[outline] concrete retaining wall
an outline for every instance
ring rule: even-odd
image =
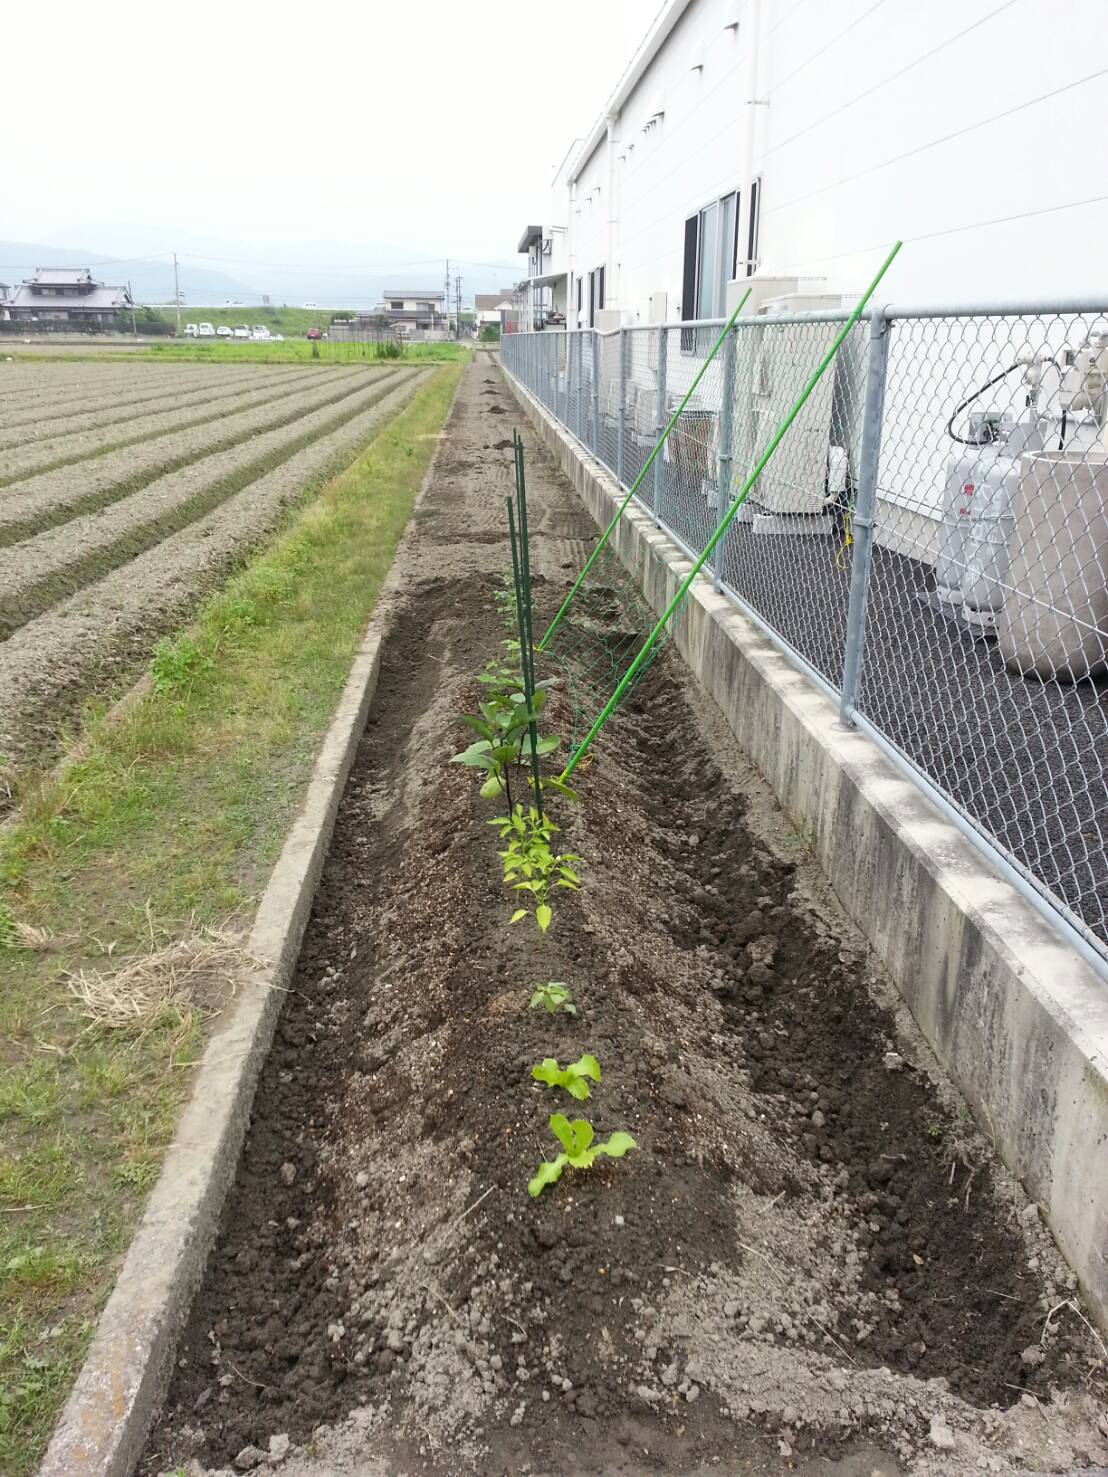
[[[1108,987],[866,735],[837,728],[837,707],[704,578],[695,582],[673,628],[676,645],[790,815],[811,841],[837,894],[887,967],[931,1046],[1007,1164],[1038,1203],[1103,1328],[1108,1328]],[[661,613],[691,566],[676,544],[640,510],[629,506],[611,541],[652,607]],[[622,495],[615,481],[524,389],[507,382],[600,527],[608,524]]]

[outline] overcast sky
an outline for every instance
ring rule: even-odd
[[[409,249],[475,261],[516,263],[515,247],[524,224],[546,214],[550,177],[572,139],[589,129],[653,18],[660,0],[562,0],[542,6],[508,0],[414,0],[385,4],[320,0],[296,6],[204,0],[172,7],[108,0],[93,9],[62,0],[50,9],[49,64],[5,68],[5,114],[27,122],[5,157],[0,237],[53,245],[81,245],[117,255],[238,243],[272,252],[279,242],[299,243],[294,260],[305,260],[305,241],[347,242]]]

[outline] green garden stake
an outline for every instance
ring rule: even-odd
[[[646,474],[651,467],[711,363],[733,327],[752,290],[749,286],[735,308],[679,404],[664,428],[649,456],[579,574],[565,600],[538,644],[538,650],[544,651],[583,581],[615,528]]]
[[[649,656],[658,638],[684,599],[692,583],[729,526],[798,414],[832,361],[901,248],[903,242],[897,241],[775,433],[726,514],[707,543],[637,655],[580,745],[572,753],[560,779],[565,781],[605,725],[629,686]]]
[[[511,547],[518,630],[520,643],[520,660],[525,702],[528,711],[532,710],[534,688],[527,653],[527,641],[526,622],[523,612],[521,578],[521,561],[517,545],[513,500],[510,494],[506,499]],[[540,818],[543,816],[539,762],[537,749],[538,739],[536,722],[532,717],[528,726],[532,772],[535,794],[535,807]]]

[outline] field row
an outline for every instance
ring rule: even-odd
[[[71,593],[185,525],[298,450],[375,403],[412,371],[397,371],[390,375],[315,390],[277,409],[264,408],[225,419],[217,433],[221,450],[211,451],[208,430],[183,432],[156,454],[169,459],[173,470],[118,498],[119,482],[98,488],[93,464],[84,493],[76,492],[84,506],[96,509],[73,518],[72,498],[85,468],[66,469],[32,481],[53,484],[45,499],[40,491],[29,493],[30,507],[23,510],[24,520],[47,516],[55,525],[0,552],[0,639]],[[129,457],[126,451],[103,460],[116,461]],[[123,466],[113,476],[127,476]]]
[[[237,410],[224,399],[216,403],[227,408],[215,424],[190,425],[74,463],[23,478],[5,488],[0,506],[0,549],[77,515],[108,505],[160,476],[239,442],[256,433],[290,423],[312,410],[339,400],[367,386],[365,373],[333,376],[279,392],[265,391],[260,401]]]
[[[0,603],[9,637],[0,643],[0,753],[17,760],[39,757],[54,742],[59,719],[90,689],[111,692],[150,653],[155,637],[178,624],[219,577],[278,524],[289,504],[350,461],[383,424],[412,397],[429,372],[403,369],[376,375],[358,374],[353,383],[331,381],[318,393],[340,395],[339,403],[317,405],[280,430],[258,435],[146,487],[96,516],[81,518],[56,530],[57,537],[35,538],[9,548],[0,567]]]
[[[247,388],[232,383],[197,394],[171,397],[169,408],[150,411],[128,419],[118,419],[84,430],[71,431],[0,451],[0,488],[24,478],[151,439],[161,434],[218,419],[226,413],[280,398],[324,381],[318,370],[268,377],[260,376]]]
[[[60,401],[44,396],[0,412],[0,446],[11,447],[47,439],[119,420],[132,419],[153,409],[167,408],[188,398],[210,396],[217,388],[225,391],[257,383],[259,372],[273,380],[298,371],[271,367],[253,374],[235,374],[232,370],[195,371],[148,374],[131,384],[102,386],[92,394],[76,400]]]

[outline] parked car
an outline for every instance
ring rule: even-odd
[[[184,326],[184,335],[193,338],[200,336],[200,328],[196,323],[188,322]]]
[[[308,330],[306,334],[306,338],[311,341],[317,341],[322,339],[323,337],[322,331],[317,327],[313,327]]]
[[[216,330],[216,336],[223,338],[231,338],[234,336],[232,328],[227,325],[220,325]]]
[[[274,341],[283,342],[284,340],[284,334],[278,333],[273,335]]]
[[[250,327],[244,323],[234,326],[233,333],[234,338],[240,338],[249,339],[251,335]]]
[[[215,327],[209,322],[202,322],[199,324],[198,335],[206,338],[215,336]]]
[[[270,339],[271,335],[267,326],[263,325],[255,325],[251,330],[251,339],[256,340],[265,341]]]

